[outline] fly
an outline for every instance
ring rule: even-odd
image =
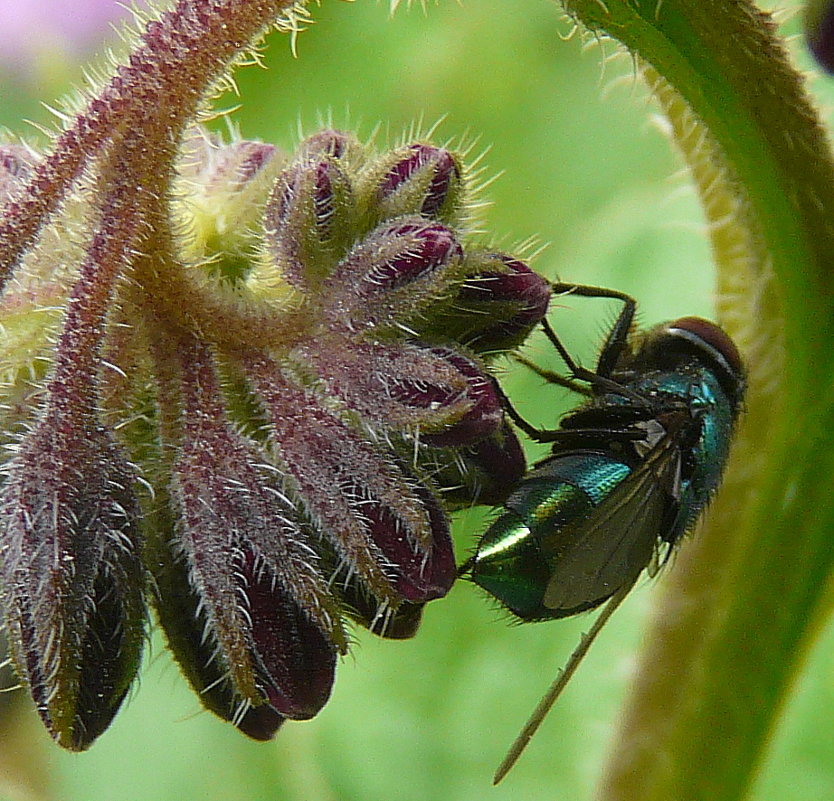
[[[717,325],[698,317],[684,317],[641,332],[632,332],[637,301],[619,291],[559,282],[553,286],[554,293],[618,300],[624,305],[605,340],[593,372],[576,363],[546,320],[542,328],[568,369],[564,376],[522,361],[548,381],[586,395],[587,401],[564,417],[556,429],[540,430],[523,419],[505,397],[505,410],[512,421],[534,441],[552,443],[552,451],[521,480],[461,571],[522,621],[553,620],[606,605],[539,704],[494,776],[495,784],[510,770],[601,630],[647,567],[663,563],[687,531],[695,524],[720,482],[745,392],[744,370],[736,345]]]

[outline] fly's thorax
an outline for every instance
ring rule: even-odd
[[[718,486],[728,457],[739,408],[727,394],[718,378],[708,370],[704,370],[697,384],[693,403],[703,410],[699,436],[689,453],[691,468],[689,479],[689,500],[686,520],[682,527],[684,531],[692,527]]]
[[[696,461],[712,463],[719,465],[718,475],[726,459],[735,422],[738,415],[738,407],[714,371],[694,361],[675,371],[657,372],[646,376],[632,385],[637,391],[654,392],[658,418],[662,419],[663,409],[682,408],[687,410],[689,421],[689,436],[681,438],[682,446],[692,450]]]
[[[739,407],[735,397],[727,391],[725,377],[708,364],[697,358],[690,358],[674,370],[658,370],[645,373],[637,380],[631,382],[628,387],[650,399],[655,409],[655,420],[677,439],[681,458],[680,486],[677,501],[680,507],[675,524],[661,536],[666,542],[675,543],[691,528],[719,485],[728,455]],[[676,433],[670,430],[670,420],[675,420],[680,427]]]

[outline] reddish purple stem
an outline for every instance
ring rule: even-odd
[[[140,220],[141,188],[120,180],[102,202],[99,228],[93,237],[69,300],[63,330],[57,343],[54,372],[49,384],[49,411],[64,419],[68,428],[81,419],[90,419],[94,412],[97,393],[97,374],[107,315],[117,279],[131,262]],[[130,159],[119,159],[117,169],[123,167],[128,171]]]

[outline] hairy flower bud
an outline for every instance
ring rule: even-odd
[[[104,429],[89,425],[80,428],[63,414],[51,413],[29,434],[8,466],[0,500],[0,585],[3,611],[15,668],[31,692],[46,727],[61,746],[82,751],[108,726],[125,696],[138,667],[144,630],[143,579],[136,526],[139,514],[133,491],[133,472]]]
[[[444,226],[417,218],[404,218],[381,226],[356,246],[338,266],[323,288],[327,301],[324,312],[334,324],[341,326],[349,325],[352,329],[400,324],[418,316],[447,292],[451,278],[461,263],[463,252],[452,231]]]
[[[276,266],[292,284],[301,289],[315,288],[327,277],[353,240],[355,233],[352,218],[354,207],[350,182],[334,158],[321,158],[297,162],[280,174],[265,210],[264,223],[267,246]]]
[[[156,536],[151,543],[149,558],[154,567],[154,583],[157,612],[171,650],[203,706],[253,739],[264,741],[273,737],[285,720],[268,702],[253,706],[239,694],[224,661],[218,657],[218,644],[212,633],[203,601],[192,583],[186,557],[173,533],[164,538]],[[171,529],[173,524],[169,505],[162,529]],[[156,519],[157,524],[162,522],[158,508]]]
[[[331,129],[325,129],[310,136],[301,143],[299,151],[302,156],[308,159],[327,157],[340,160],[350,164],[354,162],[361,163],[364,159],[363,147],[356,137],[349,133]]]
[[[419,329],[421,334],[441,333],[464,343],[477,352],[484,354],[508,350],[520,343],[546,314],[551,294],[549,283],[530,269],[524,262],[501,253],[486,252],[468,254],[466,263],[467,277],[461,284],[446,309],[429,319],[425,329]]]
[[[489,435],[500,425],[502,418],[500,403],[490,379],[473,360],[452,349],[426,346],[418,343],[384,344],[344,339],[338,345],[324,337],[299,353],[324,381],[332,394],[343,399],[349,406],[380,427],[414,432],[431,444],[462,444]]]
[[[182,187],[179,191],[185,201],[175,207],[186,218],[188,235],[183,240],[187,257],[196,260],[206,260],[211,270],[221,278],[234,282],[242,280],[251,268],[250,261],[256,246],[255,233],[260,230],[260,220],[267,195],[284,158],[274,145],[244,139],[227,145],[201,131],[196,131],[185,143],[179,177]]]
[[[234,433],[225,422],[210,357],[205,347],[194,342],[183,354],[184,439],[174,469],[172,494],[180,529],[178,533],[194,594],[198,597],[206,619],[206,632],[217,645],[216,657],[224,666],[235,695],[249,708],[268,703],[281,717],[302,718],[313,716],[329,697],[337,651],[346,648],[337,607],[318,568],[318,557],[309,542],[294,506],[263,466],[264,456]]]
[[[380,604],[357,584],[354,580],[345,585],[339,584],[338,589],[343,601],[345,614],[378,636],[387,639],[409,639],[415,635],[420,625],[424,604],[403,602],[396,607],[392,607],[386,604]]]
[[[415,143],[395,150],[380,162],[374,172],[379,207],[384,217],[390,218],[414,213],[441,220],[449,220],[457,210],[462,186],[461,179],[462,169],[456,158],[450,151],[427,144]]]
[[[433,348],[432,353],[445,358],[459,370],[467,378],[467,389],[466,396],[470,404],[468,411],[452,425],[436,433],[429,432],[423,436],[423,441],[436,446],[455,446],[467,444],[490,435],[500,427],[503,419],[503,411],[492,381],[475,361],[461,353],[447,348]]]
[[[337,649],[325,630],[314,623],[305,613],[292,596],[283,590],[274,573],[264,567],[252,553],[245,553],[240,570],[242,588],[251,618],[252,638],[257,658],[255,672],[263,686],[269,705],[281,714],[294,719],[308,719],[314,716],[328,700],[333,683],[336,664]]]

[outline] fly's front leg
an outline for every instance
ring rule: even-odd
[[[554,294],[575,295],[591,298],[601,298],[617,300],[623,302],[623,307],[609,333],[601,350],[595,373],[577,365],[561,343],[547,322],[543,321],[545,332],[575,377],[593,383],[595,378],[609,379],[622,353],[626,349],[636,310],[636,300],[625,293],[610,289],[570,283],[554,283],[551,287]]]

